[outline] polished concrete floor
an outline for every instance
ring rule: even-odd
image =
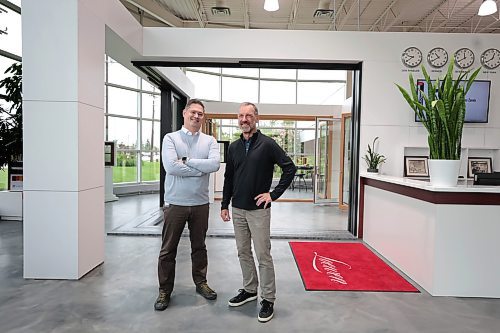
[[[272,206],[271,233],[272,238],[335,239],[353,239],[352,235],[348,231],[348,210],[340,209],[335,205],[315,205],[310,202],[274,202]],[[160,235],[163,223],[163,214],[159,206],[159,197],[157,193],[137,196],[123,197],[118,201],[106,204],[107,233],[111,235]],[[208,235],[220,237],[234,237],[232,223],[223,223],[220,217],[220,201],[215,201],[210,208],[209,226]]]
[[[228,308],[227,301],[241,286],[241,277],[234,240],[230,238],[208,237],[207,242],[209,257],[208,279],[211,286],[218,291],[218,300],[209,302],[195,293],[190,274],[189,240],[185,236],[181,240],[178,253],[176,283],[169,308],[163,312],[155,312],[152,306],[157,293],[156,262],[160,241],[158,237],[105,236],[106,255],[105,262],[78,281],[36,280],[23,280],[22,222],[0,221],[0,333],[61,332],[278,332],[447,332],[500,332],[500,299],[433,297],[424,291],[420,293],[344,292],[305,291],[287,240],[272,239],[272,252],[276,268],[277,296],[274,319],[264,324],[257,322],[258,305],[253,302],[238,308]],[[107,208],[106,230],[118,226],[140,209],[122,199],[122,207],[120,211]]]

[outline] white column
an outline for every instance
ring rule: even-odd
[[[23,56],[24,166],[24,278],[78,279],[104,261],[104,174],[103,169],[104,115],[104,23],[95,16],[85,0],[23,0],[22,6]]]

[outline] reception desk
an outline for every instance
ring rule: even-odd
[[[412,279],[433,296],[500,297],[500,186],[493,187],[465,185],[447,188],[432,187],[428,182],[389,176],[362,174],[360,180],[359,237]]]

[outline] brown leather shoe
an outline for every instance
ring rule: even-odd
[[[202,283],[196,285],[196,292],[203,296],[205,298],[209,300],[215,300],[217,297],[217,293],[209,287],[207,283],[206,282],[202,282]]]

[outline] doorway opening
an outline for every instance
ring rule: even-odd
[[[152,67],[188,67],[195,66],[200,69],[207,68],[209,72],[214,68],[270,69],[347,70],[351,72],[349,90],[349,105],[338,115],[311,114],[296,116],[288,114],[261,114],[260,128],[263,133],[282,141],[281,146],[290,149],[289,153],[299,169],[291,187],[281,199],[283,205],[289,203],[291,209],[287,208],[282,220],[289,220],[303,210],[299,204],[311,204],[311,210],[305,220],[331,220],[337,215],[327,210],[333,206],[345,216],[345,224],[339,230],[346,231],[353,236],[357,236],[357,201],[359,146],[359,129],[361,64],[267,63],[185,63],[158,61],[137,61],[133,64],[150,76],[157,72]],[[207,124],[212,134],[220,141],[233,141],[239,133],[236,121],[237,103],[234,114],[207,113],[210,120]],[[225,79],[242,80],[235,74],[229,74]],[[256,101],[249,98],[241,97],[239,101]],[[260,77],[253,78],[259,82],[267,80]],[[312,134],[314,139],[306,140],[307,134]],[[162,81],[161,76],[157,75],[154,80]],[[312,230],[307,227],[302,231],[306,233]],[[279,170],[274,177],[279,180]],[[217,101],[203,99],[208,103]],[[322,210],[319,217],[314,215]],[[195,97],[200,98],[198,92]],[[220,81],[224,80],[221,74]],[[217,190],[216,197],[220,195]],[[222,90],[218,94],[223,95]]]

